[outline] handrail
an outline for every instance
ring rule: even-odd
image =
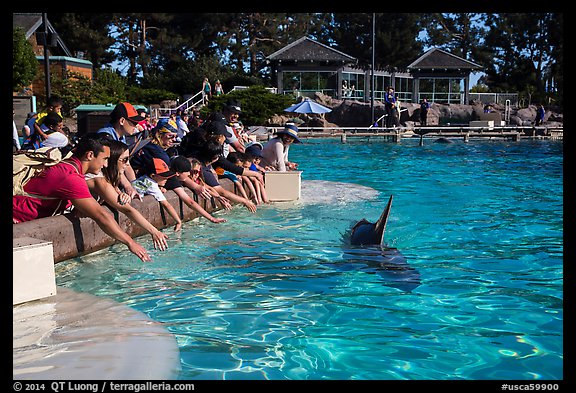
[[[188,105],[190,101],[194,100],[198,95],[202,95],[202,91],[200,91],[181,104],[174,108],[155,108],[156,113],[155,114],[155,118],[169,117],[171,113],[180,110],[185,106],[184,110],[188,110],[191,107],[195,107],[204,100],[201,98],[197,101],[192,104],[193,105]],[[166,113],[167,111],[167,116],[163,116],[163,113]]]
[[[372,123],[368,128],[369,129],[373,128],[374,126],[375,123],[376,125],[379,121],[383,119],[383,118],[388,116],[388,114],[384,114],[375,121],[373,125]]]

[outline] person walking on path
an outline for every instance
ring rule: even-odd
[[[203,82],[202,89],[202,100],[204,105],[207,105],[209,100],[212,96],[212,91],[211,86],[207,77],[205,77]]]
[[[219,96],[224,94],[224,91],[220,81],[218,80],[216,80],[214,87],[214,89],[216,96]]]

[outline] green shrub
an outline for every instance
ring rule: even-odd
[[[13,31],[13,82],[13,91],[18,91],[31,84],[37,74],[39,66],[39,63],[36,57],[31,44],[27,41],[24,33],[21,28],[15,28]]]
[[[208,107],[203,112],[221,111],[228,100],[232,99],[236,100],[240,103],[242,110],[242,114],[240,119],[245,126],[260,125],[264,125],[267,119],[271,118],[275,114],[279,114],[284,113],[283,110],[292,104],[293,97],[289,95],[283,95],[271,93],[262,86],[256,85],[244,90],[236,90],[218,97],[214,96],[209,102]]]

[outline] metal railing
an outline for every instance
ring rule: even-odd
[[[230,91],[241,90],[245,90],[249,88],[249,86],[234,86],[232,90]],[[275,94],[277,94],[277,88],[271,87],[266,87],[265,89],[269,92]]]
[[[193,108],[197,106],[202,103],[203,99],[202,95],[202,91],[200,91],[181,104],[173,108],[169,107],[165,107],[155,108],[151,111],[155,112],[151,115],[159,119],[169,117],[172,113],[176,113],[179,110],[187,111],[189,108]],[[200,94],[200,98],[196,102],[192,102],[199,96]]]
[[[519,102],[519,97],[518,93],[469,93],[469,101],[473,100],[481,102],[485,104],[496,104],[505,105],[508,100],[511,104],[517,106]]]

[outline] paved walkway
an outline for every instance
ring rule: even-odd
[[[180,357],[175,337],[171,334],[159,323],[151,320],[146,315],[126,306],[107,299],[58,287],[57,295],[40,300],[24,303],[13,307],[13,379],[18,380],[168,380],[177,378],[180,368]]]

